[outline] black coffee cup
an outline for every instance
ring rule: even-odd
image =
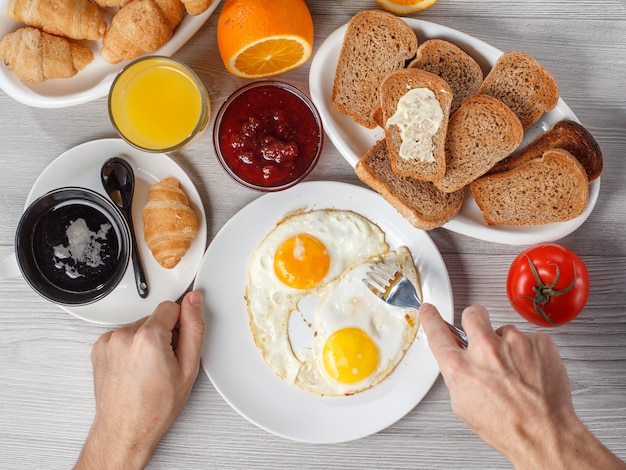
[[[105,197],[95,191],[78,187],[67,187],[53,190],[40,197],[27,207],[18,224],[15,241],[16,260],[22,274],[31,287],[43,297],[57,304],[66,305],[83,305],[98,301],[113,291],[124,276],[129,262],[131,245],[129,229],[119,209]]]

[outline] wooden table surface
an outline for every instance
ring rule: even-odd
[[[457,29],[503,50],[520,49],[536,57],[558,80],[562,97],[597,140],[606,159],[599,198],[591,216],[578,230],[559,241],[581,255],[589,270],[592,285],[586,310],[574,321],[552,332],[570,374],[574,404],[582,420],[613,451],[626,460],[626,209],[626,92],[626,8],[623,0],[525,1],[497,0],[440,0],[435,6],[411,16]],[[201,371],[185,410],[159,446],[149,468],[510,468],[508,462],[474,435],[451,411],[447,389],[440,377],[423,400],[401,420],[375,435],[339,444],[306,444],[275,436],[255,426],[231,408]],[[108,328],[79,320],[36,295],[21,277],[0,281],[0,468],[70,468],[78,455],[94,414],[90,351],[93,343]],[[106,98],[68,108],[44,109],[25,106],[0,91],[0,116],[2,192],[0,199],[0,259],[12,254],[15,230],[31,187],[40,173],[60,154],[85,141],[116,136],[108,118]],[[505,280],[509,264],[524,247],[490,243],[440,229],[428,232],[444,258],[452,284],[456,323],[464,306],[480,302],[491,310],[494,326],[511,323],[528,332],[538,330],[512,312],[505,297]],[[171,156],[188,173],[201,194],[208,219],[208,241],[240,209],[260,195],[231,182],[215,159],[210,131],[187,148]],[[218,56],[215,30],[220,6],[199,31],[175,56],[190,65],[200,76],[210,93],[213,115],[230,92],[248,82],[228,75]],[[378,7],[373,0],[349,1],[307,0],[315,22],[315,52],[326,37],[360,10]],[[349,166],[328,139],[320,161],[308,180],[332,180],[360,184]],[[300,68],[280,77],[307,92],[310,61]]]

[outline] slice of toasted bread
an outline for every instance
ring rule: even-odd
[[[446,171],[444,177],[434,183],[440,189],[447,192],[456,191],[464,187],[491,169],[494,164],[506,157],[520,145],[523,139],[523,128],[517,116],[501,101],[486,95],[474,95],[465,99],[459,109],[452,115],[448,124],[445,147],[446,157]]]
[[[495,65],[487,75],[477,93],[492,96],[504,102],[518,117],[525,130],[537,122],[544,112],[551,110],[557,104],[559,97],[559,89],[557,83],[550,73],[529,54],[519,51],[509,51],[500,56]]]
[[[589,192],[587,176],[583,167],[570,153],[562,149],[552,149],[545,152],[542,157],[530,160],[511,170],[484,176],[473,182],[470,187],[473,197],[481,210],[486,221],[490,225],[504,224],[517,226],[526,225],[537,225],[570,220],[583,213],[587,205]]]
[[[332,98],[333,104],[338,111],[351,117],[355,122],[368,128],[375,128],[377,124],[372,117],[373,112],[380,106],[379,89],[381,82],[391,73],[405,67],[405,63],[416,55],[418,44],[414,31],[403,21],[393,14],[376,10],[367,10],[356,14],[348,23],[334,78]]]
[[[410,177],[396,175],[392,169],[386,141],[381,139],[356,163],[355,170],[358,178],[378,193],[413,225],[421,230],[430,230],[442,226],[458,213],[462,205],[464,197],[464,191],[445,193],[437,189],[432,183],[418,180]]]
[[[556,123],[524,147],[498,163],[491,169],[489,173],[509,170],[529,160],[542,156],[545,151],[555,148],[560,148],[566,150],[576,157],[585,169],[589,182],[598,178],[603,170],[603,156],[599,146],[589,131],[583,125],[571,120],[563,120]]]
[[[484,77],[481,67],[471,56],[454,44],[448,41],[440,39],[431,39],[419,45],[416,58],[409,64],[409,68],[416,68],[430,72],[444,79],[451,88],[453,95],[451,107],[451,114],[457,110],[466,97],[476,94],[482,83]]]
[[[439,179],[444,175],[446,166],[445,147],[445,141],[452,98],[452,92],[448,84],[441,78],[431,73],[417,69],[408,69],[392,73],[381,83],[380,92],[383,122],[393,170],[397,174],[411,177],[426,181],[434,181]],[[418,141],[422,138],[427,139],[424,146],[424,152],[410,155],[401,155],[401,148],[403,141],[400,128],[387,122],[397,111],[399,102],[411,89],[425,88],[431,91],[439,104],[443,116],[438,128],[431,136],[429,131],[417,133]],[[416,115],[415,122],[419,124],[420,115]]]

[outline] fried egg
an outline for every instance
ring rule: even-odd
[[[389,248],[383,231],[365,217],[350,211],[326,209],[291,214],[285,218],[262,240],[253,253],[248,268],[245,296],[253,338],[265,360],[278,376],[291,383],[295,382],[302,365],[292,350],[288,329],[289,316],[298,309],[298,303],[307,296],[323,297],[332,282],[347,270],[373,257],[387,252]]]
[[[349,270],[333,283],[332,287],[318,305],[315,315],[316,333],[311,347],[302,348],[295,354],[301,365],[295,384],[305,390],[321,395],[349,395],[369,389],[383,380],[393,371],[415,339],[419,326],[417,310],[393,307],[371,293],[363,281],[371,267],[371,262],[366,262]],[[382,260],[388,265],[402,272],[413,281],[414,285],[419,286],[418,274],[409,250],[404,246],[382,255]]]

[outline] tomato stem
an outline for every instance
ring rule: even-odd
[[[542,306],[548,303],[551,299],[553,297],[565,294],[572,290],[575,285],[577,280],[576,265],[577,264],[573,263],[573,280],[566,288],[559,290],[554,289],[560,276],[560,268],[558,264],[547,261],[546,264],[555,266],[555,275],[552,283],[547,284],[542,281],[529,255],[526,255],[527,260],[536,282],[536,284],[532,289],[535,294],[535,297],[527,296],[522,296],[522,297],[532,301],[536,312],[552,325],[558,326],[543,309]]]

